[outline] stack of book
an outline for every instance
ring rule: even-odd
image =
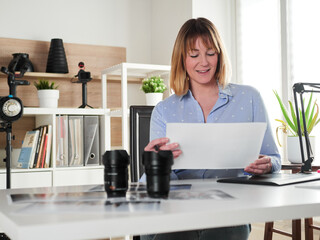
[[[51,158],[52,136],[52,125],[43,125],[31,131],[27,131],[24,139],[16,167],[18,168],[22,168],[26,169],[31,168],[48,168],[51,166],[50,162]]]

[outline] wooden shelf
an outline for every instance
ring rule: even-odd
[[[50,78],[51,79],[60,80],[58,79],[69,80],[74,79],[75,82],[76,80],[75,75],[73,74],[68,73],[68,74],[55,73],[35,72],[26,72],[23,77],[23,79],[29,80],[32,79]],[[140,84],[143,79],[142,77],[128,77],[128,82],[131,83],[135,83]],[[121,76],[115,75],[108,75],[108,81],[112,81],[121,82]],[[101,80],[101,75],[92,75],[92,80]],[[0,78],[5,78],[6,76],[4,73],[0,72]],[[19,73],[18,71],[17,74]]]

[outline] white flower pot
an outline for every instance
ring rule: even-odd
[[[302,163],[302,161],[300,149],[299,137],[289,136],[287,138],[287,151],[288,161],[294,164],[301,163]],[[311,145],[311,147],[313,152],[313,156],[315,156],[315,137],[313,136],[311,137],[309,137]],[[306,160],[307,156],[307,154],[305,140],[304,135],[303,137],[303,144],[305,160]]]
[[[161,101],[162,101],[163,95],[163,93],[146,93],[146,105],[153,106],[154,106]]]
[[[59,91],[60,90],[52,89],[46,89],[42,90],[38,90],[38,92],[39,104],[41,108],[56,108],[58,107]]]

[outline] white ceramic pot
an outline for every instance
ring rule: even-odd
[[[58,107],[59,91],[60,90],[52,89],[46,89],[42,90],[38,90],[38,92],[39,104],[41,108],[56,108]]]
[[[295,163],[302,163],[302,161],[300,149],[299,137],[289,136],[287,138],[287,151],[288,161],[294,164]],[[313,156],[315,156],[315,137],[313,136],[311,137],[309,137],[311,145],[312,150],[313,152]],[[303,144],[305,160],[306,160],[307,156],[307,154],[305,140],[304,135],[303,137]]]
[[[163,93],[146,93],[146,105],[153,106],[154,106],[161,101],[162,101],[163,95]]]

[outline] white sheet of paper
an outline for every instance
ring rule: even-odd
[[[258,158],[266,129],[266,123],[251,122],[249,123],[167,123],[166,131],[166,135],[170,140],[171,143],[175,142],[179,143],[182,153],[178,158],[174,159],[173,169],[227,169],[244,168]]]

